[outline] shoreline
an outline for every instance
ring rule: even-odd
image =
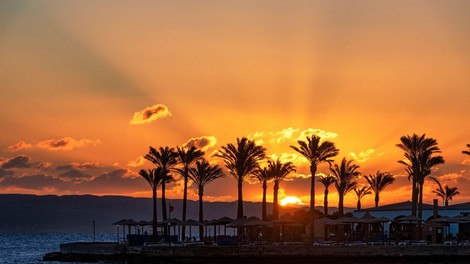
[[[294,261],[300,263],[330,263],[335,260],[348,263],[360,263],[378,261],[382,263],[467,263],[470,252],[470,246],[418,245],[396,246],[385,245],[365,246],[319,246],[297,245],[262,245],[240,246],[152,246],[136,247],[104,243],[100,244],[84,243],[61,244],[61,251],[46,254],[42,260],[47,261],[74,262],[94,262],[139,264],[148,263],[186,263],[191,264],[208,263],[212,264],[251,263],[282,263]]]

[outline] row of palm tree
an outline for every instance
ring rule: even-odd
[[[338,212],[341,217],[344,212],[344,197],[350,190],[355,190],[358,200],[358,208],[360,209],[360,199],[374,191],[375,197],[375,207],[379,206],[379,193],[394,181],[393,176],[387,172],[383,173],[379,171],[373,175],[364,176],[370,186],[358,188],[355,180],[359,175],[359,166],[344,157],[340,164],[332,164],[334,157],[338,155],[339,151],[331,141],[322,141],[319,136],[313,135],[306,138],[306,141],[298,140],[298,146],[289,146],[294,150],[306,158],[310,165],[311,182],[310,197],[310,238],[314,239],[314,230],[315,214],[314,210],[315,200],[315,177],[318,167],[323,163],[329,164],[331,174],[317,179],[325,186],[324,213],[328,215],[328,187],[333,184],[336,188],[339,196]],[[204,158],[204,152],[193,147],[188,149],[178,147],[176,152],[173,148],[165,147],[158,150],[150,147],[149,153],[144,157],[156,165],[156,170],[141,170],[140,174],[148,181],[152,188],[154,200],[154,220],[156,220],[156,188],[161,185],[162,191],[162,205],[163,219],[166,219],[165,184],[173,180],[170,172],[175,171],[184,178],[183,204],[183,220],[186,220],[187,190],[189,178],[198,186],[200,218],[202,222],[202,202],[204,186],[208,183],[223,176],[223,172],[217,165],[211,166]],[[215,156],[222,159],[229,173],[236,179],[238,195],[237,218],[243,218],[243,182],[252,176],[262,182],[263,196],[262,217],[266,220],[266,196],[267,182],[274,180],[273,211],[273,217],[279,217],[278,196],[279,184],[289,173],[297,170],[291,162],[283,163],[279,160],[268,160],[266,167],[261,167],[260,163],[266,158],[266,149],[253,141],[244,137],[237,140],[236,145],[230,143],[222,147]],[[441,152],[435,139],[414,134],[410,136],[404,136],[399,139],[401,143],[396,146],[403,150],[405,159],[398,162],[404,165],[412,184],[412,214],[422,218],[422,204],[424,179],[431,174],[432,168],[445,162],[442,156],[436,155]],[[466,150],[463,154],[469,154]],[[175,168],[179,163],[180,167]]]
[[[183,148],[177,147],[176,149],[167,147],[157,149],[150,147],[148,153],[144,157],[156,165],[156,168],[152,170],[140,170],[139,174],[148,182],[152,189],[153,207],[153,230],[156,230],[157,224],[157,189],[160,185],[162,196],[162,216],[163,220],[167,220],[167,214],[165,194],[165,185],[174,180],[172,173],[173,171],[178,173],[182,176],[184,181],[183,200],[183,211],[182,213],[183,221],[186,221],[187,201],[187,191],[189,178],[193,181],[197,187],[199,200],[199,221],[203,221],[203,201],[204,187],[209,183],[224,176],[222,169],[216,165],[212,166],[204,158],[204,152],[193,147],[189,148]],[[153,239],[156,240],[156,232],[153,232]],[[185,234],[184,225],[182,229],[182,234]],[[204,234],[200,229],[200,238]]]

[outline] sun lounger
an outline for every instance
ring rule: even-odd
[[[451,246],[459,244],[456,242],[458,241],[452,240],[447,240],[449,241],[444,241],[444,245],[447,246]]]
[[[427,245],[427,241],[423,240],[418,240],[420,241],[412,241],[412,243],[410,244],[415,245],[422,246]]]
[[[313,246],[333,246],[338,242],[332,241],[315,241],[313,244]]]

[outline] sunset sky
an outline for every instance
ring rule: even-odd
[[[96,0],[62,1],[58,0],[26,1],[0,1],[0,193],[125,195],[151,198],[150,186],[136,173],[143,168],[151,168],[152,164],[142,159],[149,147],[195,145],[203,148],[208,156],[228,143],[235,143],[238,137],[249,137],[266,147],[268,156],[294,161],[299,170],[280,185],[280,198],[294,195],[308,205],[310,181],[307,162],[288,147],[308,135],[316,134],[334,142],[341,152],[336,161],[345,157],[356,160],[362,174],[368,175],[379,170],[392,172],[398,180],[381,195],[381,204],[410,200],[411,190],[403,166],[396,162],[404,156],[396,146],[401,136],[416,133],[437,139],[446,163],[432,173],[445,184],[458,187],[461,193],[451,203],[470,201],[470,157],[462,154],[470,140],[470,1],[331,1],[218,1],[140,1]],[[230,175],[206,187],[206,201],[233,201],[237,197],[235,180]],[[244,200],[261,201],[261,184],[244,184]],[[169,198],[181,198],[182,182],[177,180],[166,193]],[[436,184],[426,181],[424,203],[431,203]],[[345,201],[346,206],[355,207],[356,195],[350,192]],[[317,205],[323,204],[323,186],[317,184]],[[336,190],[330,188],[330,205],[337,206]],[[373,194],[362,199],[363,207],[373,206]],[[197,200],[195,189],[191,188],[189,198]],[[272,201],[272,182],[269,186],[268,201]],[[328,173],[328,166],[321,166],[319,172]]]

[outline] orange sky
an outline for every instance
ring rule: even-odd
[[[397,182],[382,195],[382,204],[410,199],[410,188],[403,169],[397,162],[403,155],[395,146],[403,134],[424,133],[437,139],[447,162],[432,173],[446,184],[459,187],[461,194],[453,202],[470,201],[470,158],[460,153],[470,141],[470,109],[470,18],[468,1],[275,1],[33,1],[1,1],[0,7],[0,193],[71,194],[118,194],[150,197],[149,186],[135,174],[139,169],[152,167],[147,161],[140,166],[139,157],[145,154],[150,146],[175,146],[187,143],[204,144],[208,154],[244,135],[262,141],[269,155],[288,157],[296,162],[299,174],[281,183],[280,197],[296,196],[308,204],[309,186],[308,166],[287,147],[306,134],[317,133],[328,136],[340,150],[339,161],[343,156],[356,159],[363,174],[389,170],[397,176]],[[228,177],[208,186],[206,199],[230,201],[236,199],[236,181]],[[245,183],[245,200],[261,201],[261,185]],[[147,108],[148,112],[158,114],[158,118],[149,122],[132,121],[141,118],[137,113]],[[432,182],[425,182],[425,203],[436,197],[430,191],[436,187]],[[179,181],[168,190],[170,198],[182,198]],[[331,187],[330,204],[337,205],[336,191]],[[348,194],[346,206],[355,206],[355,195]],[[363,206],[373,206],[373,195],[363,199]],[[321,206],[323,189],[318,183],[317,202]],[[195,190],[191,189],[190,198],[196,199]],[[325,166],[319,172],[328,172]]]

